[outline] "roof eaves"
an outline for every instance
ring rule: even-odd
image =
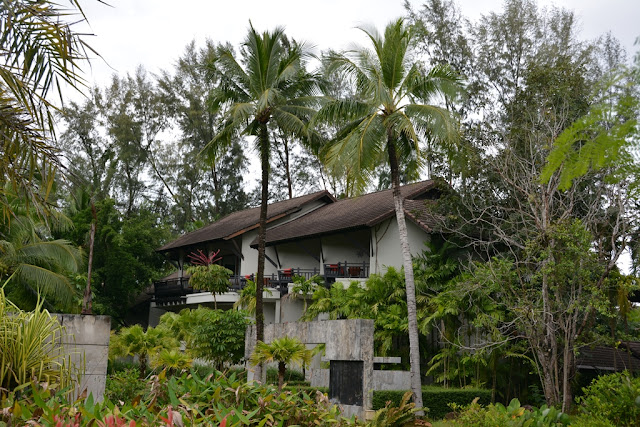
[[[359,225],[350,227],[333,230],[322,232],[301,236],[292,237],[284,239],[266,242],[266,246],[273,246],[292,242],[300,240],[305,240],[325,236],[354,231],[369,228],[368,226],[364,225]],[[251,242],[250,247],[255,248],[258,246],[257,237]]]
[[[409,218],[415,224],[426,232],[428,233],[432,233],[433,229],[421,221],[416,217],[407,209],[405,208],[404,210],[405,216]]]

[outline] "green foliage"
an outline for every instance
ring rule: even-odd
[[[548,407],[544,405],[540,408],[533,408],[529,410],[520,405],[519,399],[513,399],[506,407],[500,403],[492,404],[485,407],[477,403],[477,398],[469,406],[462,408],[455,408],[460,410],[458,417],[455,421],[455,425],[466,426],[491,427],[496,426],[512,427],[547,426],[552,427],[569,425],[569,416],[553,407]]]
[[[76,380],[76,366],[72,364],[70,356],[60,357],[60,353],[64,351],[64,347],[60,343],[60,339],[65,332],[55,316],[51,315],[48,311],[42,308],[42,302],[38,301],[34,310],[29,312],[23,311],[6,299],[4,292],[4,288],[0,288],[0,386],[2,390],[2,397],[8,391],[21,389],[28,386],[34,379],[38,382],[46,382],[62,388],[69,386]]]
[[[554,173],[559,173],[560,187],[565,190],[571,187],[574,180],[585,175],[590,171],[607,169],[611,179],[626,179],[634,166],[635,160],[633,153],[637,143],[638,125],[638,116],[640,112],[640,97],[634,88],[630,70],[622,70],[610,76],[595,89],[606,95],[599,102],[591,106],[587,114],[579,118],[563,131],[555,140],[553,148],[549,154],[548,161],[541,174],[542,181],[548,182]]]
[[[139,325],[135,325],[130,327],[124,328],[117,333],[112,332],[109,344],[109,358],[112,360],[118,357],[131,356],[137,356],[140,364],[140,377],[143,378],[146,374],[147,360],[149,356],[156,357],[158,353],[165,349],[171,349],[178,346],[178,342],[164,328],[155,328],[149,327],[146,331]]]
[[[414,57],[412,50],[412,35],[410,27],[400,19],[388,23],[383,35],[373,28],[361,28],[371,43],[371,49],[360,48],[341,54],[330,52],[326,57],[328,74],[338,74],[350,80],[356,88],[355,96],[344,99],[331,100],[322,106],[317,116],[317,122],[346,122],[324,154],[330,169],[349,170],[349,180],[356,191],[362,191],[380,164],[389,165],[393,174],[398,172],[400,161],[405,167],[404,172],[409,179],[415,179],[417,172],[425,159],[419,145],[420,135],[429,134],[430,144],[453,148],[458,138],[458,129],[448,110],[435,105],[435,99],[440,96],[450,100],[456,98],[460,90],[459,76],[447,66],[437,66],[429,70]]]
[[[120,404],[119,402],[132,402],[134,398],[140,395],[144,392],[147,385],[146,383],[139,380],[140,376],[139,369],[134,367],[115,372],[107,376],[105,390],[105,398],[113,402]]]
[[[422,390],[423,403],[429,412],[429,416],[434,419],[442,419],[447,413],[451,412],[450,404],[464,405],[468,405],[476,398],[483,404],[489,404],[491,401],[491,391],[487,390],[467,388],[463,389],[434,387],[423,387]],[[391,402],[392,406],[400,406],[405,391],[373,391],[373,409],[380,409],[385,407],[387,402]]]
[[[313,355],[312,351],[306,348],[306,345],[296,338],[285,336],[279,339],[275,339],[269,344],[258,341],[250,360],[253,365],[276,362],[278,365],[278,381],[279,389],[283,388],[286,365],[294,363],[302,365],[306,365],[310,363]]]
[[[304,382],[305,378],[302,372],[297,370],[291,369],[286,369],[284,378],[287,383],[294,386],[296,382]],[[272,383],[277,382],[278,378],[278,372],[277,368],[267,368],[267,382]]]
[[[84,19],[78,0],[72,0],[66,6],[46,0],[4,0],[0,9],[0,111],[0,133],[2,137],[0,155],[0,222],[11,221],[12,210],[5,193],[5,184],[9,183],[13,193],[17,193],[40,213],[48,211],[50,206],[46,201],[54,183],[55,171],[60,164],[58,153],[50,143],[55,130],[53,115],[56,109],[51,102],[51,93],[55,93],[65,86],[78,89],[83,85],[83,79],[77,71],[87,57],[86,49],[90,49],[79,34],[72,29],[73,23]]]
[[[401,427],[407,425],[413,425],[413,421],[415,420],[415,413],[417,410],[414,403],[408,403],[412,396],[412,393],[408,391],[403,396],[400,403],[397,407],[392,405],[390,401],[387,402],[384,408],[378,410],[371,421],[367,426],[374,427],[381,427],[394,426]]]
[[[197,265],[189,266],[186,270],[190,276],[189,283],[194,289],[205,290],[211,292],[214,297],[214,304],[217,309],[217,303],[215,299],[215,294],[221,294],[228,291],[229,285],[229,278],[234,273],[230,270],[218,264],[211,264],[207,265]]]
[[[19,396],[12,393],[2,399],[2,421],[11,425],[23,425],[35,423],[42,425],[72,425],[80,427],[92,425],[125,425],[130,426],[167,425],[217,425],[225,420],[227,427],[275,425],[290,426],[296,425],[341,426],[364,424],[341,417],[338,407],[331,404],[323,393],[300,390],[295,392],[285,391],[279,392],[271,386],[251,384],[233,374],[226,376],[218,372],[204,379],[193,372],[169,379],[163,373],[150,379],[141,393],[128,400],[113,402],[107,397],[104,402],[94,402],[92,398],[75,402],[66,401],[64,395],[50,388],[44,389],[35,384],[32,390]]]
[[[587,387],[583,388],[584,395],[576,398],[579,412],[587,418],[594,418],[609,421],[612,425],[621,426],[637,426],[640,419],[640,378],[631,376],[628,372],[599,376]]]
[[[191,331],[191,340],[187,340],[189,352],[196,357],[214,362],[219,369],[225,362],[236,363],[240,361],[244,355],[245,339],[245,331],[249,321],[247,313],[239,310],[213,310],[201,308],[196,310],[203,310],[199,321]]]
[[[145,289],[151,285],[154,279],[161,277],[165,261],[163,256],[155,251],[168,239],[169,235],[166,228],[158,224],[157,219],[151,211],[144,209],[126,216],[122,215],[115,206],[115,201],[110,198],[96,202],[97,216],[97,226],[95,239],[92,281],[94,294],[94,313],[111,315],[116,323],[123,319],[137,296]],[[88,204],[73,207],[70,211],[70,217],[74,226],[72,230],[56,233],[61,237],[65,237],[77,245],[84,247],[88,254],[88,238],[89,228],[92,221],[91,208]]]
[[[321,313],[328,313],[331,319],[344,318],[358,318],[373,319],[375,327],[374,336],[374,342],[376,354],[387,355],[397,352],[403,352],[406,356],[406,348],[399,350],[393,346],[398,337],[407,336],[407,316],[406,293],[403,271],[389,266],[384,275],[372,274],[363,285],[359,282],[352,282],[346,289],[342,284],[336,283],[329,289],[321,286],[316,288],[312,296],[312,300],[303,319],[311,320]]]

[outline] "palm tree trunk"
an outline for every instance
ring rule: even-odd
[[[423,408],[421,385],[420,360],[419,339],[417,320],[416,296],[412,261],[403,207],[403,199],[400,190],[400,185],[397,156],[394,138],[389,133],[387,141],[387,150],[388,150],[396,217],[401,244],[405,279],[406,292],[408,316],[408,323],[410,362],[410,367],[411,389],[413,394],[413,398],[416,408]],[[425,413],[421,410],[415,413],[421,417]]]
[[[256,278],[256,308],[255,312],[256,322],[256,341],[264,341],[264,323],[263,300],[265,257],[266,228],[268,197],[269,154],[269,147],[267,123],[260,123],[259,138],[262,173],[261,204],[258,237],[258,262]],[[262,381],[262,376],[263,364],[256,365],[255,375],[258,381]]]
[[[284,384],[284,379],[286,370],[286,366],[284,362],[279,362],[278,365],[278,387],[279,391],[281,391]]]

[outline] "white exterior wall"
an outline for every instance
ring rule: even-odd
[[[320,259],[320,243],[319,239],[311,239],[299,242],[299,244],[293,243],[288,243],[277,245],[277,249],[282,269],[291,268],[296,268],[311,269],[316,268],[320,272],[321,263],[316,259],[312,257],[312,255]]]
[[[247,232],[242,235],[242,247],[241,247],[244,258],[241,262],[240,275],[244,276],[258,273],[257,272],[258,256],[258,251],[250,246],[251,242],[258,236],[258,228]],[[267,259],[265,259],[265,272],[264,270],[265,277],[273,274],[277,274],[277,268]],[[275,252],[273,248],[267,247],[265,251],[266,255],[276,262]]]
[[[249,275],[257,273],[258,251],[250,246],[251,242],[258,236],[258,228],[245,232],[242,236],[242,241],[241,250],[244,258],[241,262],[240,275]],[[275,221],[268,223],[266,227],[271,228],[289,222],[327,204],[323,201],[316,201],[303,206],[300,211]],[[267,259],[265,259],[265,276],[276,274],[278,269]],[[267,247],[264,253],[276,263],[278,263],[274,247]],[[283,260],[283,256],[280,252],[280,247],[278,247],[278,252],[283,268],[287,268]],[[293,253],[306,255],[298,248],[293,250]],[[300,265],[301,268],[314,268],[314,264],[309,267],[304,267]],[[307,257],[311,260],[314,258]]]
[[[258,230],[256,229],[247,232],[242,235],[242,239],[241,252],[245,258],[241,260],[240,274],[243,276],[257,273],[258,251],[250,247],[250,244],[258,234]]]
[[[370,261],[370,274],[383,274],[388,266],[392,266],[397,268],[401,268],[403,264],[401,246],[396,218],[394,217],[379,224],[371,229],[373,245],[373,252]],[[410,248],[412,255],[416,255],[422,253],[425,248],[424,243],[429,241],[430,237],[427,233],[410,220],[407,219],[406,222]]]
[[[346,261],[351,263],[364,262],[368,262],[370,257],[370,237],[370,233],[367,229],[362,231],[352,232],[341,234],[336,234],[322,237],[322,254],[324,258],[323,263],[328,264],[334,264],[340,262],[344,263]]]

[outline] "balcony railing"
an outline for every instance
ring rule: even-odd
[[[324,275],[326,279],[345,278],[369,278],[369,263],[365,262],[357,263],[351,263],[346,261],[342,262],[329,264],[324,264]]]
[[[154,282],[154,299],[157,304],[176,303],[181,301],[185,295],[194,293],[203,292],[192,288],[188,282],[188,277],[174,279]],[[369,264],[365,262],[357,263],[341,262],[333,264],[324,264],[324,280],[327,285],[334,282],[336,278],[365,278],[369,277]],[[277,289],[280,291],[281,296],[288,292],[288,284],[292,282],[295,276],[302,276],[307,280],[316,275],[320,275],[320,270],[316,268],[311,269],[295,268],[280,269],[276,274],[265,275],[264,280],[264,286]],[[239,275],[234,275],[230,277],[229,291],[240,291],[245,287],[248,280],[254,280],[254,275],[241,276]]]
[[[304,277],[306,281],[314,276],[321,274],[319,268],[308,269],[296,268],[287,268],[289,269],[278,270],[278,280],[281,282],[292,282],[293,277],[300,276]]]
[[[180,302],[184,296],[191,294],[205,291],[195,289],[190,286],[188,282],[188,277],[174,279],[154,282],[154,299],[156,303],[160,304]],[[248,280],[254,280],[254,275],[241,276],[239,275],[232,275],[230,278],[229,291],[241,291],[246,285]],[[271,287],[279,289],[282,294],[283,291],[283,284],[279,279],[278,274],[265,275],[264,280],[265,287]],[[286,282],[284,288],[286,290]]]

